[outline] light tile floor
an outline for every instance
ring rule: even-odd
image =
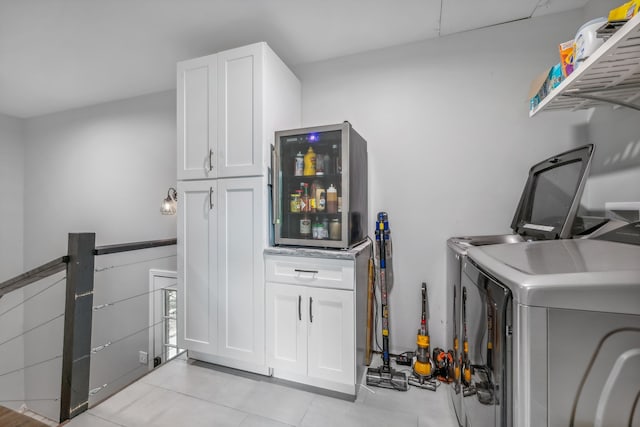
[[[158,368],[105,401],[70,421],[66,426],[74,427],[195,426],[280,427],[284,426],[315,427],[338,426],[380,426],[453,427],[457,426],[449,401],[447,385],[442,384],[436,392],[411,387],[407,392],[378,388],[361,387],[355,402],[305,390],[299,386],[270,378],[225,369],[180,357]]]

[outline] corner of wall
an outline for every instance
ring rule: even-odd
[[[25,158],[24,120],[0,114],[0,199],[11,202],[4,205],[2,221],[0,225],[0,270],[0,281],[14,276],[22,272],[24,267],[24,255],[23,251],[24,231],[23,215],[24,211],[24,188]]]

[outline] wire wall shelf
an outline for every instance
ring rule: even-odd
[[[587,109],[601,105],[612,104],[640,110],[640,13],[626,23],[597,49],[585,62],[542,100],[538,106],[529,112],[530,118],[542,111],[565,110],[573,111]]]

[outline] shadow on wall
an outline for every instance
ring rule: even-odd
[[[595,110],[586,127],[588,141],[595,144],[596,148],[591,169],[591,176],[608,174],[627,169],[640,168],[640,111],[623,108],[603,107]]]
[[[593,143],[595,147],[595,152],[581,204],[590,215],[605,216],[608,202],[640,202],[640,186],[636,185],[640,178],[640,119],[640,111],[624,108],[602,107],[593,111],[588,122],[574,131],[585,142]]]

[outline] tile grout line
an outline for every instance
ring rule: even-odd
[[[89,409],[87,412],[86,410],[87,415],[90,416],[97,418],[119,427],[128,427],[127,425],[114,422],[110,420],[95,414],[91,413]]]
[[[316,399],[318,399],[318,396],[313,396],[313,398],[309,403],[303,415],[299,421],[295,425],[295,426],[300,427],[302,426],[302,423],[309,412],[310,409]]]
[[[243,409],[193,395],[187,393],[144,381],[146,376],[138,380],[145,384],[165,390],[177,393],[187,397],[191,397],[203,402],[210,403],[246,414],[249,416],[255,416],[279,423],[285,425],[293,427],[300,425],[307,413],[313,401],[321,396],[309,391],[299,390],[294,387],[290,387],[286,385],[271,381],[273,377],[262,379],[258,373],[256,379],[250,376],[238,375],[235,373],[213,368],[213,372],[218,372],[224,375],[237,376],[248,380],[254,382],[256,386],[262,384],[269,386],[281,387],[287,390],[296,390],[301,392],[310,394],[312,398],[300,420],[292,424],[287,421],[283,421],[270,416],[248,411]],[[191,364],[186,360],[181,360],[182,364],[188,368],[192,366],[202,368],[201,366]],[[214,375],[214,380],[217,378]],[[209,370],[206,366],[205,369]]]
[[[296,426],[270,417],[255,413],[249,412],[245,410],[225,404],[209,400],[183,392],[154,384],[146,383],[144,384],[163,390],[176,393],[186,397],[194,399],[203,402],[211,404],[233,410],[241,413],[245,415],[245,417],[239,425],[240,425],[250,416],[254,416],[259,417],[282,424],[293,427]],[[254,380],[250,380],[253,381],[258,381]]]

